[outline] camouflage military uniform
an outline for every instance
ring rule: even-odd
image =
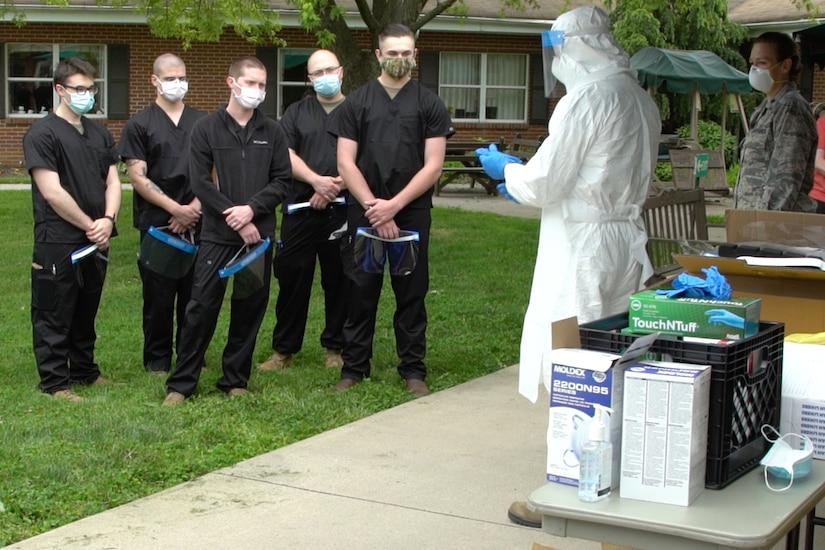
[[[812,186],[817,140],[816,124],[809,104],[798,92],[795,83],[791,82],[784,87],[772,98],[764,100],[752,115],[750,121],[750,130],[742,143],[740,159],[740,171],[734,194],[734,207],[740,209],[787,210],[792,211],[815,211],[815,204],[807,195]]]

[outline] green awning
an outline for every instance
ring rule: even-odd
[[[630,58],[630,65],[637,70],[640,83],[645,87],[657,89],[664,87],[666,91],[685,94],[693,92],[694,87],[698,87],[699,92],[706,95],[719,93],[725,90],[730,93],[744,94],[752,91],[746,74],[729,65],[714,53],[702,50],[671,50],[651,47],[645,47]]]

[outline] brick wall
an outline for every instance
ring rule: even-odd
[[[130,113],[136,113],[154,99],[155,92],[150,83],[153,61],[160,53],[171,52],[180,55],[186,63],[191,87],[186,99],[188,105],[211,112],[218,105],[227,101],[229,92],[225,83],[226,71],[233,60],[239,56],[255,54],[255,46],[245,42],[231,33],[227,33],[220,43],[196,44],[186,51],[182,51],[179,41],[155,38],[146,27],[133,25],[99,25],[30,23],[19,29],[9,23],[0,23],[0,42],[125,44],[130,44]],[[421,32],[417,46],[422,50],[453,50],[473,52],[495,51],[521,53],[538,53],[538,36],[511,36],[468,33]],[[2,118],[0,122],[0,165],[22,166],[22,137],[35,118]],[[524,136],[534,137],[546,133],[546,125],[512,124],[459,124],[457,128],[457,139],[474,139],[478,137],[493,139],[503,136],[510,140],[518,131]],[[312,36],[299,29],[284,29],[281,34],[290,47],[314,47]],[[118,139],[125,121],[102,121]],[[358,38],[365,48],[369,47],[369,36],[362,32]]]

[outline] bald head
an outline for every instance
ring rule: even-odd
[[[181,68],[185,69],[185,65],[182,59],[176,55],[169,53],[165,53],[156,58],[153,64],[153,73],[157,75],[164,74],[167,70]]]
[[[340,67],[340,63],[336,55],[332,52],[328,50],[320,49],[311,54],[307,61],[307,72],[309,75],[327,69]]]

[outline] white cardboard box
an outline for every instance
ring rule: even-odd
[[[711,372],[710,366],[650,361],[645,361],[627,367],[624,374],[625,382],[620,484],[620,497],[661,503],[688,506],[705,488],[705,473],[707,458],[707,441]]]
[[[653,334],[639,339],[622,355],[572,348],[553,349],[551,357],[551,373],[548,387],[549,399],[549,422],[547,434],[547,480],[567,485],[578,486],[580,449],[589,440],[589,426],[595,414],[594,402],[614,409],[605,422],[605,429],[613,446],[613,489],[618,485],[621,433],[622,398],[624,381],[622,372],[625,366],[636,361],[649,347],[657,335]]]
[[[780,433],[796,433],[808,436],[812,441],[814,448],[814,458],[825,459],[825,367],[822,360],[825,355],[825,345],[787,342],[784,343],[780,419]]]

